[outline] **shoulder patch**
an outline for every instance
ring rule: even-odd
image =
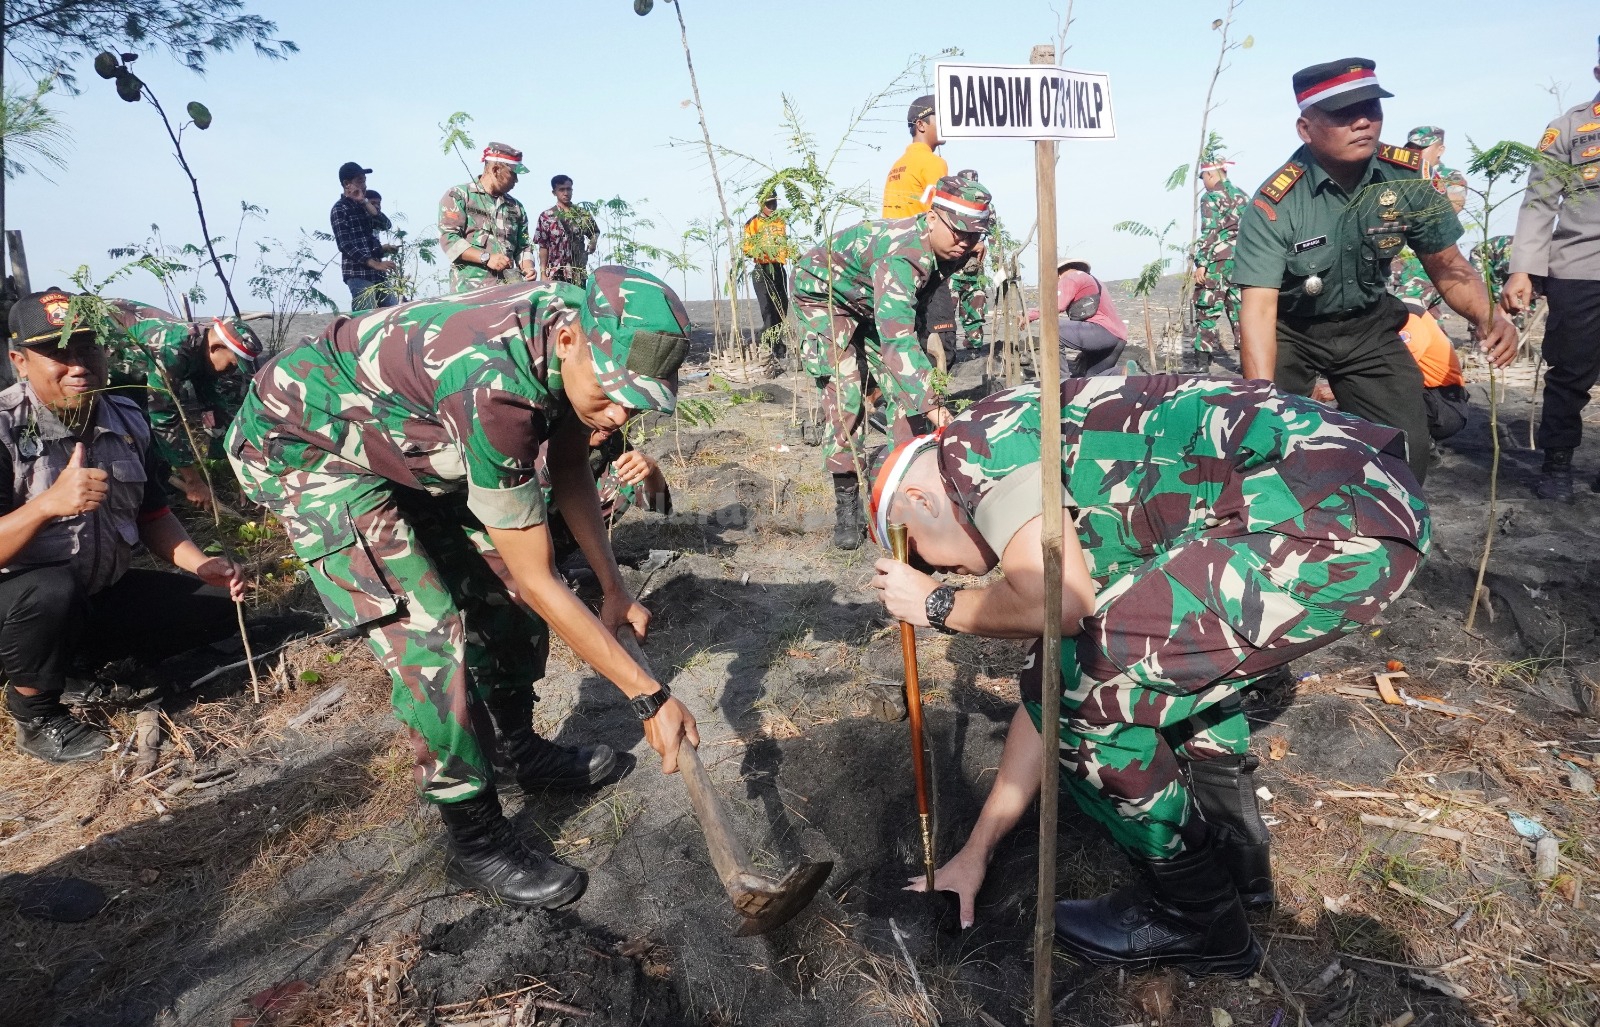
[[[1537,149],[1542,152],[1547,150],[1559,139],[1560,133],[1558,129],[1552,126],[1546,129],[1537,146]]]
[[[1600,116],[1600,101],[1598,101],[1592,105],[1591,111],[1595,116]]]
[[[1283,167],[1261,186],[1260,192],[1275,204],[1281,201],[1284,197],[1305,174],[1305,167],[1292,162]]]
[[[1420,171],[1423,163],[1421,152],[1404,147],[1396,147],[1386,144],[1380,144],[1377,151],[1377,157],[1386,162],[1412,170]]]
[[[1275,207],[1258,197],[1253,201],[1253,205],[1263,211],[1269,221],[1275,221],[1277,216]]]

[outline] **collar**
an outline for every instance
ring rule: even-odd
[[[1325,187],[1346,194],[1344,190],[1319,163],[1306,143],[1291,157],[1292,161],[1299,163],[1307,168],[1307,177],[1313,193],[1320,193]],[[1353,195],[1365,186],[1373,184],[1381,180],[1377,170],[1378,160],[1374,150],[1353,192],[1347,195]]]
[[[76,435],[66,427],[46,404],[41,401],[29,382],[22,382],[27,409],[27,416],[35,426],[38,438],[45,441],[71,439],[76,440],[96,438],[114,430],[103,423],[106,410],[105,396],[97,396],[91,420],[83,435]]]

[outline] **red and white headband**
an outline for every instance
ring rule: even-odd
[[[891,451],[872,486],[869,496],[869,527],[873,532],[873,540],[881,547],[888,549],[888,517],[892,499],[915,460],[929,445],[938,442],[938,433],[911,438]]]
[[[1359,67],[1318,83],[1297,94],[1296,99],[1301,111],[1340,94],[1371,85],[1378,85],[1375,69]]]
[[[487,148],[483,151],[482,160],[484,163],[493,162],[497,162],[509,164],[515,166],[521,164],[521,159],[511,155],[502,151]]]
[[[1233,166],[1236,163],[1228,159],[1201,164],[1198,170],[1202,173],[1210,171],[1226,170],[1227,167]]]

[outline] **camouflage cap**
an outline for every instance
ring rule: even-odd
[[[666,283],[642,270],[607,264],[590,273],[579,318],[588,338],[596,377],[608,399],[630,409],[670,413],[675,409],[678,369],[688,351],[689,318],[680,299]]]
[[[932,188],[931,199],[932,207],[941,213],[956,230],[964,232],[987,233],[992,221],[992,193],[975,179],[968,180],[954,175],[948,175],[939,179]]]
[[[523,154],[521,150],[502,143],[490,142],[483,152],[482,161],[486,164],[493,162],[508,164],[514,173],[521,175],[528,173],[528,168],[522,164]]]
[[[1416,148],[1424,148],[1433,144],[1443,141],[1445,134],[1444,129],[1434,126],[1420,126],[1412,129],[1408,134],[1406,146]]]

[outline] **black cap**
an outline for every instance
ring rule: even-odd
[[[358,162],[348,161],[339,167],[339,180],[341,184],[362,175],[371,174],[373,169],[362,167]]]
[[[918,98],[909,105],[907,117],[907,125],[913,125],[920,120],[934,116],[936,111],[934,95],[928,94]]]
[[[1335,112],[1365,101],[1394,96],[1379,85],[1375,73],[1375,62],[1362,58],[1348,58],[1307,67],[1294,74],[1292,81],[1297,103],[1302,111],[1314,106],[1324,111]]]
[[[32,293],[18,300],[11,309],[9,317],[10,338],[13,345],[28,346],[44,345],[57,346],[61,339],[61,332],[67,321],[72,296],[59,288],[53,287],[41,292]],[[94,334],[94,328],[86,324],[75,328],[71,335]]]

